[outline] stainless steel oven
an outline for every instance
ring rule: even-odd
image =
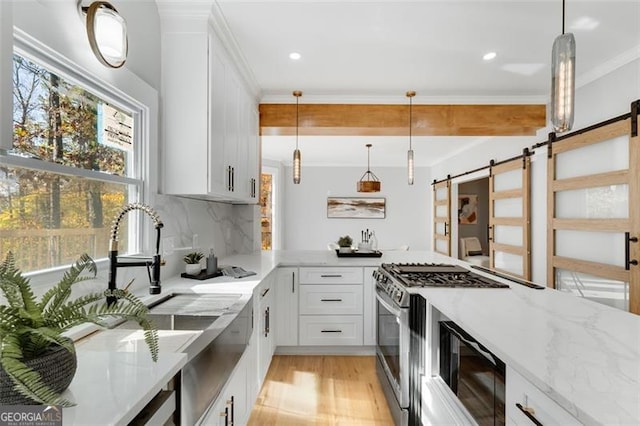
[[[376,349],[378,374],[383,388],[387,394],[391,391],[393,395],[391,398],[387,397],[396,424],[407,424],[409,400],[409,340],[410,336],[409,321],[409,307],[399,307],[382,289],[377,289],[376,293],[377,303],[377,344]],[[397,404],[392,404],[394,399]]]

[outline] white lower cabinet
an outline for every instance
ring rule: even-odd
[[[535,421],[545,425],[578,425],[582,424],[568,412],[512,368],[507,365],[506,372],[506,416],[507,424],[516,425],[529,426],[535,424]]]
[[[255,358],[252,357],[248,347],[219,396],[205,415],[199,425],[216,426],[245,425],[247,423],[252,407],[249,402],[249,395],[247,391],[247,385],[250,380],[248,373],[251,364],[255,364]]]
[[[300,269],[299,320],[299,346],[363,346],[363,267],[305,267]]]
[[[298,313],[299,275],[298,268],[287,267],[277,269],[276,282],[276,295],[277,306],[275,318],[276,318],[276,346],[298,346]]]
[[[258,353],[258,384],[261,386],[268,370],[275,348],[276,343],[275,338],[275,304],[275,276],[278,275],[274,272],[267,276],[254,291],[254,299],[257,303],[257,307],[254,311],[254,316],[257,316],[256,326]]]
[[[300,345],[323,346],[358,345],[363,345],[363,324],[361,315],[305,315],[300,317]]]
[[[377,341],[376,330],[377,317],[376,310],[376,281],[373,277],[373,272],[378,269],[375,267],[366,267],[364,270],[363,297],[363,344],[366,346],[375,346]]]

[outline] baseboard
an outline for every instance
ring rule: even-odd
[[[277,346],[275,352],[276,355],[338,355],[367,356],[371,356],[375,355],[375,346]]]

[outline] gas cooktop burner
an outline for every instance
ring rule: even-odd
[[[475,274],[466,269],[456,265],[442,264],[425,264],[382,264],[382,269],[406,287],[461,287],[492,288],[509,288],[509,286]]]

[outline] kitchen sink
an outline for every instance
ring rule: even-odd
[[[151,313],[146,316],[154,323],[157,330],[205,330],[211,326],[219,316],[203,315],[168,314],[157,314]],[[138,329],[141,327],[134,321],[128,321],[118,326],[121,329]]]
[[[208,328],[222,315],[228,312],[230,307],[240,298],[241,294],[205,294],[183,293],[171,293],[149,305],[150,312],[147,316],[154,324],[158,330],[204,330]],[[134,321],[128,321],[116,327],[122,329],[138,329],[141,327]]]

